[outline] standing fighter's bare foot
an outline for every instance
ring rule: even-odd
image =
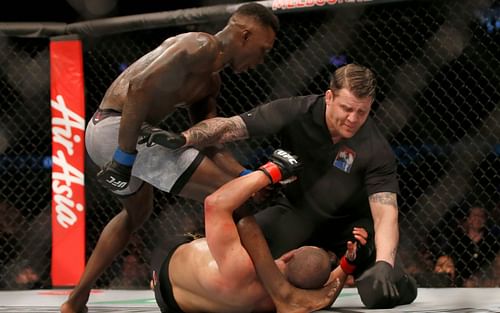
[[[60,308],[60,312],[63,313],[87,313],[88,311],[86,304],[88,300],[89,296],[88,294],[85,296],[79,298],[75,297],[73,293],[69,296],[69,299],[62,304]]]
[[[86,313],[88,312],[88,308],[85,306],[80,310],[75,309],[68,301],[61,305],[60,310],[61,313]]]
[[[308,313],[322,309],[332,304],[334,300],[334,297],[341,282],[337,279],[321,289],[311,290],[300,289],[292,287],[283,299],[273,299],[275,304],[277,313]]]

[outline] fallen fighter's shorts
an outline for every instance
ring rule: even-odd
[[[169,263],[172,256],[178,247],[186,243],[193,241],[194,237],[184,236],[174,236],[168,249],[168,254],[160,265],[153,265],[153,288],[156,301],[162,313],[184,313],[177,303],[174,297],[172,287],[169,278]]]
[[[137,192],[144,182],[146,182],[163,191],[175,194],[180,192],[193,173],[201,162],[204,156],[197,150],[193,148],[184,148],[175,150],[171,150],[158,145],[154,145],[149,147],[145,144],[138,144],[136,148],[138,152],[132,170],[132,177],[126,189],[113,192],[120,196],[127,196]],[[113,110],[103,110],[99,109],[94,115],[87,126],[85,134],[85,142],[87,151],[92,161],[99,167],[103,166],[112,159],[115,151],[118,146],[118,136],[121,117],[121,113]]]

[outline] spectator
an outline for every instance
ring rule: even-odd
[[[484,287],[500,287],[500,252],[498,252],[494,260],[490,266],[489,272],[490,276],[489,275],[490,278],[487,284],[484,285]]]
[[[0,256],[1,254],[0,263],[0,288],[9,288],[12,282],[7,278],[11,276],[12,270],[9,265],[12,261],[16,259],[20,250],[18,238],[16,237],[16,233],[24,222],[24,218],[18,209],[3,199],[0,199]]]
[[[28,260],[24,260],[13,266],[12,274],[13,278],[9,280],[12,282],[9,284],[9,288],[14,289],[40,289],[42,286],[41,276],[34,268],[29,262]]]
[[[419,287],[428,288],[451,287],[456,287],[455,279],[456,275],[456,270],[453,259],[447,255],[443,255],[438,258],[434,264],[432,269],[430,270],[423,266],[418,267],[419,270],[413,273],[412,274],[416,280]]]
[[[482,271],[479,271],[467,279],[464,283],[464,287],[500,287],[500,251],[496,256],[492,263],[486,268]]]
[[[17,240],[15,247],[15,251],[11,252],[9,262],[5,264],[6,278],[6,282],[9,288],[20,289],[46,288],[50,286],[50,265],[51,243],[51,234],[50,230],[51,220],[51,213],[50,206],[41,209],[39,214],[29,219],[24,218],[14,207],[8,206],[11,211],[10,216],[16,217],[9,222],[16,226],[12,226],[13,236],[16,240],[11,240],[11,244]],[[5,213],[3,216],[9,216]]]
[[[444,287],[451,287],[455,286],[455,278],[456,272],[453,260],[450,256],[444,255],[438,257],[436,261],[434,261],[432,255],[429,250],[422,247],[413,252],[409,251],[408,254],[400,253],[404,263],[406,272],[412,275],[416,280],[419,287],[431,288]]]
[[[144,262],[144,256],[148,254],[144,245],[142,237],[141,239],[136,233],[132,238],[127,248],[123,258],[123,262],[121,266],[119,275],[112,280],[110,284],[110,288],[125,289],[133,289],[148,288],[150,279],[149,274],[149,265]]]
[[[462,286],[463,282],[481,269],[491,264],[497,253],[500,249],[500,243],[497,237],[491,230],[491,226],[487,224],[488,216],[487,212],[481,205],[475,205],[470,208],[467,215],[464,220],[450,236],[441,240],[443,244],[440,255],[448,255],[454,259],[456,270],[456,282],[458,286]]]
[[[437,287],[451,287],[455,286],[456,270],[455,264],[453,258],[447,255],[443,255],[438,258],[434,267],[433,273],[439,274],[435,276],[442,278],[440,286],[434,286]]]
[[[133,254],[129,254],[123,258],[123,262],[120,275],[113,280],[110,285],[110,288],[117,289],[136,289],[147,288],[149,285],[149,266],[145,264],[140,256]]]

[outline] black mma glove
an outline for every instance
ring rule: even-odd
[[[169,149],[174,150],[183,147],[186,143],[186,139],[184,135],[175,133],[158,128],[148,126],[141,128],[141,139],[137,142],[140,144],[146,143],[148,147],[152,146],[153,144],[157,144],[165,147]]]
[[[369,262],[370,258],[374,258],[375,248],[373,239],[369,241],[367,237],[367,242],[364,246],[357,240],[356,239],[352,239],[352,240],[357,242],[357,246],[355,259],[351,262],[357,266],[367,262]]]
[[[377,261],[373,266],[365,271],[356,281],[356,285],[366,285],[367,288],[371,288],[373,290],[381,289],[383,297],[389,299],[393,299],[399,297],[399,293],[395,284],[393,276],[393,268],[388,262],[382,261]]]
[[[368,254],[368,250],[367,245],[370,245],[369,237],[369,233],[362,226],[357,228],[362,228],[366,233],[366,237],[363,232],[358,232],[357,235],[361,236],[363,240],[359,240],[354,237],[350,240],[351,244],[355,244],[355,249],[348,245],[348,249],[345,254],[340,260],[339,264],[342,269],[346,274],[351,275],[355,273],[356,267],[366,261]],[[365,241],[365,244],[361,243]]]
[[[276,149],[273,153],[271,157],[269,158],[269,162],[259,168],[262,171],[267,175],[270,180],[272,184],[279,182],[284,184],[295,180],[295,176],[299,171],[301,169],[302,165],[297,156],[292,155],[289,153],[281,149]]]
[[[113,160],[107,163],[97,174],[97,180],[106,188],[112,191],[117,191],[124,190],[128,186],[130,179],[132,168],[134,162],[136,157],[136,153],[131,154],[123,151],[119,148],[117,148],[113,157]]]

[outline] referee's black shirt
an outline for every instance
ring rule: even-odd
[[[296,181],[286,187],[284,193],[297,210],[305,210],[320,221],[335,221],[341,224],[372,216],[368,204],[368,195],[380,192],[399,192],[397,176],[397,167],[394,154],[390,146],[370,117],[353,137],[333,144],[325,119],[325,100],[323,95],[310,95],[276,100],[259,106],[240,115],[246,124],[250,137],[278,134],[282,144],[281,148],[298,155],[304,166]]]

